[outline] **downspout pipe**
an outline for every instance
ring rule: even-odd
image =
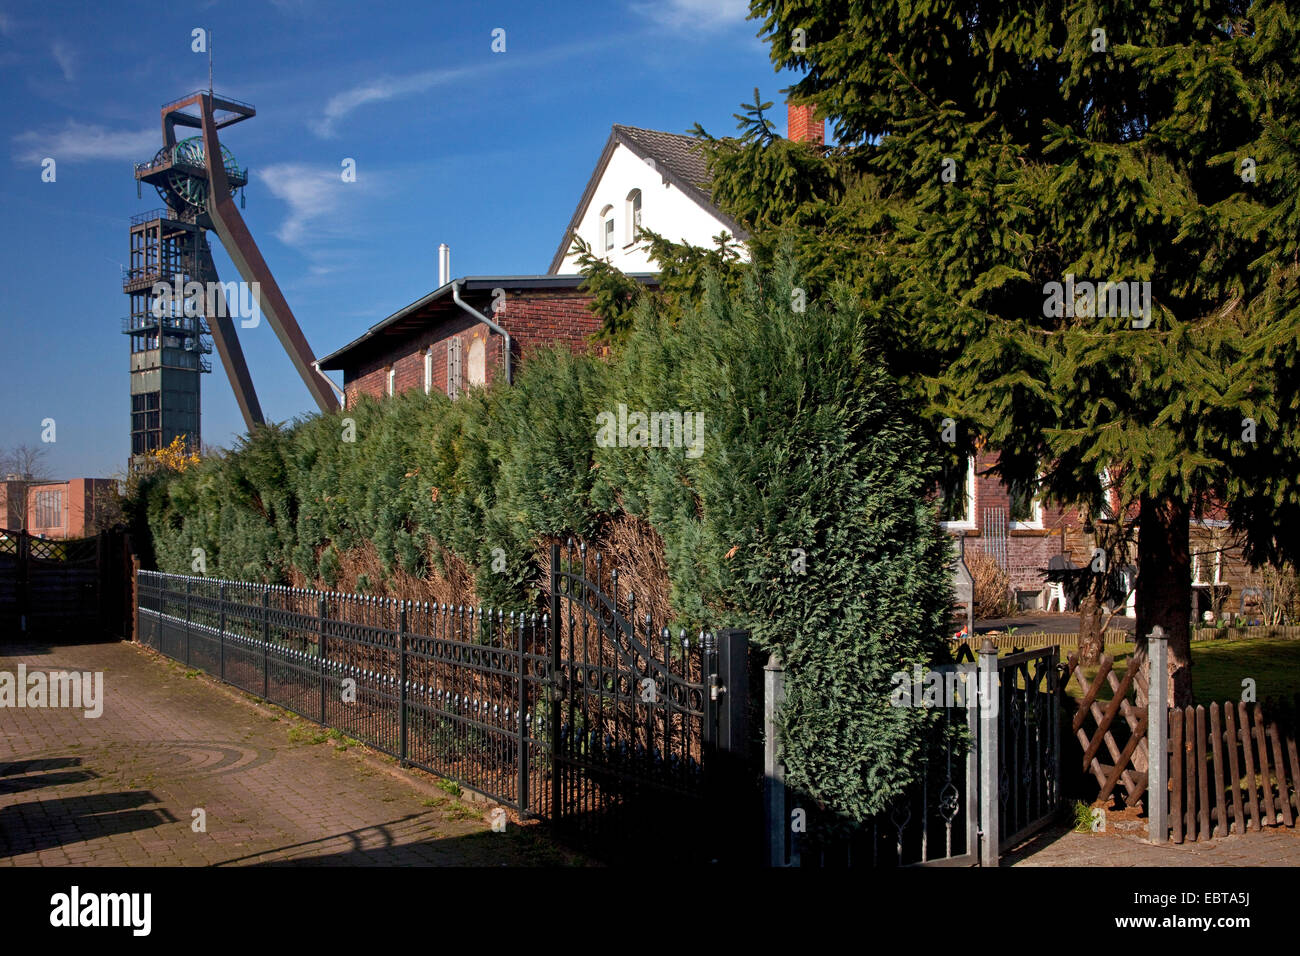
[[[316,372],[333,390],[338,396],[340,407],[346,407],[346,393],[331,379],[320,369],[318,362],[313,361],[312,366]]]
[[[485,324],[493,331],[501,335],[504,339],[505,351],[504,369],[507,385],[512,384],[512,366],[511,362],[512,340],[509,333],[486,316],[466,303],[461,299],[459,290],[460,279],[451,283],[453,300],[459,307],[479,321]]]

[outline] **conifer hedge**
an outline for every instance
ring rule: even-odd
[[[646,300],[637,307],[629,336],[611,361],[550,350],[531,355],[512,386],[473,390],[457,401],[416,391],[280,426],[259,428],[232,450],[181,473],[156,475],[141,484],[140,501],[160,570],[190,574],[192,548],[203,548],[211,576],[284,582],[296,571],[348,591],[383,583],[340,579],[340,558],[362,542],[373,542],[386,573],[424,574],[444,548],[471,567],[480,601],[509,609],[537,601],[537,555],[550,536],[591,536],[619,514],[642,518],[662,539],[679,624],[748,627],[761,651],[780,651],[788,669],[783,741],[789,783],[853,821],[878,812],[906,785],[925,745],[926,711],[889,706],[892,673],[944,659],[951,596],[948,546],[929,500],[938,454],[878,363],[861,348],[859,308],[846,297],[795,308],[797,279],[788,262],[766,277],[750,272],[741,291],[730,294],[716,280],[674,320]],[[704,420],[699,447],[649,447],[633,426],[626,445],[597,442],[598,421],[621,406],[632,412],[674,411]],[[345,441],[344,417],[355,420],[355,441]],[[491,570],[504,552],[506,572]]]

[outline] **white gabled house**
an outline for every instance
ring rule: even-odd
[[[577,258],[572,253],[572,239],[575,234],[584,239],[594,253],[627,274],[658,271],[640,241],[639,229],[643,226],[671,240],[713,249],[715,236],[724,232],[742,242],[748,235],[734,220],[711,204],[707,165],[696,147],[699,141],[689,136],[615,124],[550,265],[549,275],[579,273]]]

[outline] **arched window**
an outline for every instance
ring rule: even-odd
[[[641,238],[642,205],[642,194],[640,189],[633,189],[627,196],[627,230],[628,234],[627,241],[628,245],[637,241]]]
[[[475,337],[470,346],[468,356],[467,378],[469,386],[480,386],[485,384],[485,344],[483,338]]]
[[[606,205],[600,212],[600,232],[596,248],[602,255],[611,252],[614,247],[614,218],[612,205]]]

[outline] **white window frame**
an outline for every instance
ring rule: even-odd
[[[433,372],[433,348],[431,345],[427,347],[423,357],[423,380],[424,392],[427,396],[431,392]]]
[[[967,455],[966,493],[966,518],[962,520],[945,520],[940,522],[942,527],[947,530],[976,530],[975,516],[976,510],[975,475],[975,459],[973,455]]]
[[[1040,494],[1036,493],[1031,502],[1030,519],[1026,521],[1008,520],[1008,530],[1044,530],[1043,507]],[[1041,480],[1041,473],[1036,477]]]
[[[386,373],[386,386],[387,396],[392,397],[395,393],[395,366],[388,366]]]
[[[606,205],[600,210],[597,241],[596,246],[600,256],[608,257],[614,250],[615,244],[615,234],[614,209],[613,205]]]
[[[1209,587],[1222,585],[1222,564],[1223,550],[1216,546],[1217,542],[1212,537],[1209,543],[1214,552],[1214,568],[1213,581],[1203,581],[1202,553],[1194,550],[1191,555],[1192,561],[1192,586]]]

